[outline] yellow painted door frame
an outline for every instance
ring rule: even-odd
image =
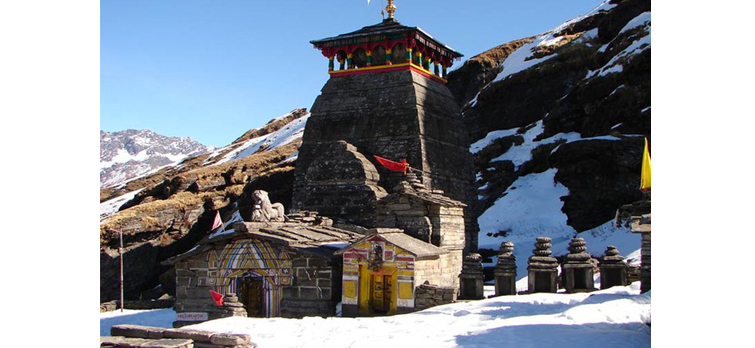
[[[384,301],[388,300],[388,305],[383,304],[382,308],[387,308],[387,315],[394,314],[397,309],[397,298],[398,294],[397,271],[397,267],[381,267],[379,271],[375,272],[368,269],[367,265],[359,265],[359,292],[358,290],[359,315],[375,315],[374,307],[376,294],[382,296]],[[375,277],[380,277],[378,283],[381,287],[380,291],[376,291],[375,286]]]

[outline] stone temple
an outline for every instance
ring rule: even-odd
[[[447,69],[463,55],[443,44],[419,28],[402,25],[394,19],[390,4],[389,17],[380,23],[351,32],[311,42],[328,60],[330,77],[312,107],[299,152],[293,190],[292,211],[318,211],[321,215],[366,227],[379,227],[376,218],[376,202],[391,193],[403,179],[404,173],[389,171],[373,157],[378,156],[397,162],[405,160],[427,189],[464,203],[466,253],[477,249],[477,224],[473,214],[474,190],[474,176],[467,135],[458,105],[446,85]]]

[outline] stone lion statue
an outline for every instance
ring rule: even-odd
[[[253,195],[254,206],[252,213],[251,221],[261,222],[280,221],[285,221],[286,219],[284,212],[284,206],[280,203],[271,203],[267,192],[263,190],[254,190]]]

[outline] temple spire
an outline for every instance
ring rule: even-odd
[[[388,14],[389,19],[394,19],[394,13],[396,9],[396,7],[393,3],[393,0],[388,0],[388,4],[385,9]]]

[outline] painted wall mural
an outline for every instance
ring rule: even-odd
[[[206,254],[209,267],[209,273],[206,279],[209,285],[218,290],[221,294],[232,293],[241,294],[243,281],[254,280],[261,283],[261,292],[263,315],[267,317],[280,316],[281,287],[291,285],[291,256],[286,251],[273,247],[269,242],[251,239],[238,240],[228,244],[222,249],[211,250]]]

